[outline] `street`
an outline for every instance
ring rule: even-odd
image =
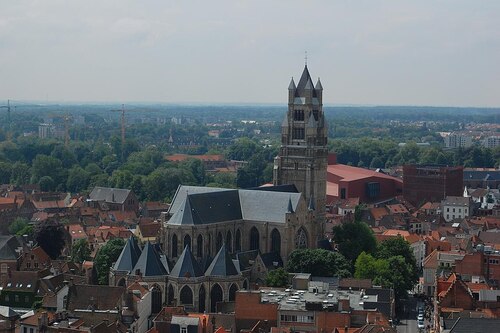
[[[426,332],[426,329],[419,330],[417,325],[418,305],[424,307],[424,303],[412,297],[411,296],[408,300],[402,301],[403,310],[404,314],[400,318],[400,322],[397,326],[397,332],[402,333],[415,333]],[[424,322],[426,326],[429,324],[428,318],[425,318]]]

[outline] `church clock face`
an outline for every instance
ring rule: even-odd
[[[307,248],[307,236],[304,229],[301,228],[296,235],[295,242],[296,248]]]

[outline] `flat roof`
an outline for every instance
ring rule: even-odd
[[[363,179],[371,177],[375,177],[393,180],[402,183],[402,179],[384,174],[385,173],[377,172],[372,170],[340,164],[334,164],[332,165],[328,165],[327,172],[338,176],[345,181],[350,181]]]

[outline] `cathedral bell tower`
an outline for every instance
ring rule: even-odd
[[[281,136],[281,144],[279,155],[275,158],[273,178],[274,185],[294,184],[299,191],[303,193],[309,210],[314,210],[314,221],[321,224],[325,221],[327,161],[328,152],[327,143],[327,127],[324,117],[322,101],[323,88],[319,79],[314,86],[306,64],[297,86],[292,78],[288,88],[288,111],[282,123]]]

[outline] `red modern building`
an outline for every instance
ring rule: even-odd
[[[367,169],[350,166],[336,163],[336,155],[330,154],[328,159],[327,178],[327,203],[329,204],[339,199],[359,198],[360,203],[370,203],[381,202],[395,197],[402,194],[403,184],[401,179],[378,172]]]
[[[463,196],[463,166],[454,167],[426,165],[403,165],[403,180],[404,184],[403,193],[404,198],[413,205],[417,207],[429,201],[434,202],[439,202],[447,196]]]

